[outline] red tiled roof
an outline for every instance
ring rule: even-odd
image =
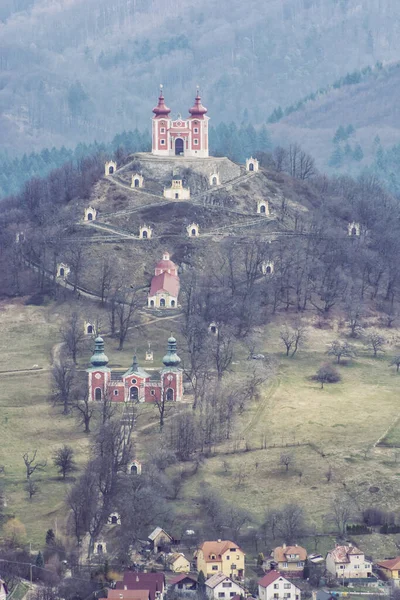
[[[155,600],[156,592],[163,592],[165,585],[165,577],[164,573],[146,573],[129,571],[125,571],[123,577],[123,581],[116,581],[116,590],[124,590],[126,586],[127,590],[148,590],[149,594],[150,600]]]
[[[218,541],[207,541],[202,544],[200,548],[203,552],[205,562],[212,562],[221,558],[224,553],[231,548],[243,552],[238,545],[233,542],[229,540],[222,540]],[[211,559],[210,556],[211,554],[215,555],[217,559]]]
[[[149,296],[154,296],[158,292],[164,291],[175,297],[179,295],[180,284],[178,276],[172,275],[164,271],[162,274],[156,275],[152,278],[150,292]]]
[[[113,589],[109,589],[107,596],[109,600],[149,600],[150,594],[149,589],[143,590],[135,590]]]
[[[276,547],[273,552],[273,556],[275,561],[282,562],[289,562],[293,561],[295,562],[299,560],[302,561],[306,560],[307,556],[307,551],[303,547],[295,545],[296,546],[286,546]],[[288,555],[298,555],[298,558],[292,559],[289,558]]]
[[[330,554],[335,563],[349,563],[350,561],[348,557],[350,555],[364,555],[364,553],[355,546],[347,545],[341,546],[336,546],[336,548],[327,554]]]
[[[181,574],[171,580],[169,585],[175,585],[187,579],[193,581],[191,582],[195,583],[197,582],[197,578],[195,576],[184,573],[182,574]]]
[[[283,577],[283,575],[277,571],[273,570],[271,570],[258,581],[258,585],[262,587],[266,588],[275,581],[281,577]]]
[[[389,570],[399,570],[400,568],[400,557],[395,558],[383,561],[377,563],[377,566],[385,568]]]

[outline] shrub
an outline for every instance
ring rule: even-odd
[[[321,365],[317,372],[312,378],[312,379],[321,383],[321,387],[322,389],[325,383],[335,383],[340,381],[341,377],[339,373],[334,366],[328,363],[326,363]]]
[[[28,297],[25,302],[25,305],[27,305],[42,306],[45,302],[46,297],[43,293],[39,292],[37,292]]]

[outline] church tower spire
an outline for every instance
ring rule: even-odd
[[[158,101],[158,105],[154,108],[152,112],[155,114],[155,118],[168,118],[168,116],[171,111],[165,104],[165,99],[163,93],[163,87],[164,86],[160,85],[160,93]]]
[[[204,107],[201,102],[201,99],[199,87],[197,87],[197,90],[195,99],[195,103],[193,107],[189,109],[189,113],[191,114],[191,118],[202,119],[207,112],[207,108]]]

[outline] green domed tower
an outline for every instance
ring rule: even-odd
[[[111,369],[107,366],[109,361],[104,351],[104,340],[99,335],[95,340],[95,348],[92,356],[90,360],[91,366],[86,371],[88,375],[89,399],[98,401],[102,400],[109,384],[111,379]]]
[[[177,342],[175,338],[171,335],[168,339],[168,345],[167,354],[163,358],[163,363],[165,367],[169,369],[178,368],[181,362],[180,358],[177,354]]]
[[[102,337],[98,336],[95,340],[95,347],[94,352],[90,360],[91,365],[96,368],[101,367],[106,367],[109,361],[107,357],[104,352],[104,341]]]
[[[162,388],[162,392],[165,396],[167,401],[178,401],[182,400],[183,392],[183,371],[180,367],[181,360],[177,353],[177,340],[171,335],[168,341],[168,347],[166,355],[163,358],[164,367],[161,372]]]

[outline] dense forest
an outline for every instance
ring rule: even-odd
[[[5,0],[0,7],[1,44],[0,61],[0,142],[4,150],[20,153],[50,147],[72,146],[80,142],[108,142],[118,131],[146,128],[159,83],[164,82],[169,106],[175,111],[184,113],[191,104],[196,84],[201,86],[205,103],[215,123],[234,121],[240,123],[246,111],[253,125],[264,124],[274,110],[294,104],[306,96],[356,71],[365,69],[378,62],[398,61],[400,45],[396,23],[391,16],[397,12],[396,0],[365,0],[361,4],[355,0],[270,0],[248,4],[239,0],[205,1],[199,4],[193,0],[117,0],[111,4],[103,0],[78,0],[74,2],[42,0]]]

